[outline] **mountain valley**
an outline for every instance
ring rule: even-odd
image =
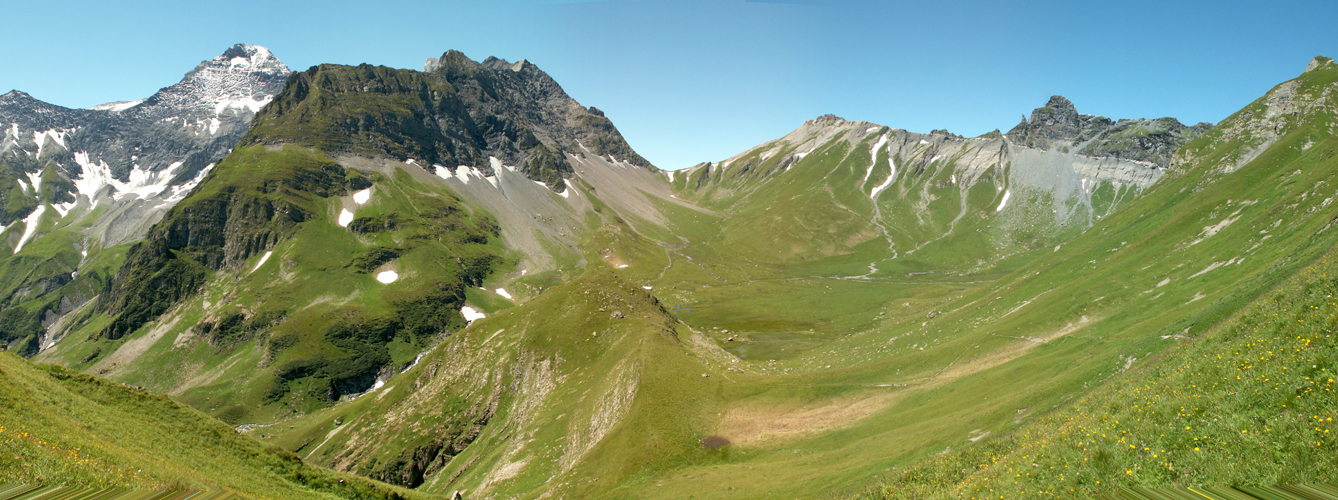
[[[1338,190],[1329,180],[1338,161],[1338,63],[1322,57],[1220,123],[1186,125],[1173,118],[1115,120],[1080,113],[1058,95],[1010,130],[966,138],[940,129],[925,134],[827,115],[722,161],[664,172],[637,154],[601,110],[581,105],[533,63],[470,59],[456,50],[428,60],[423,71],[327,64],[292,73],[264,47],[238,44],[147,100],[71,111],[14,91],[0,97],[2,226],[0,342],[24,358],[0,354],[0,375],[19,390],[5,396],[0,424],[0,481],[227,489],[262,497],[294,497],[647,498],[901,497],[1052,496],[1058,491],[1099,493],[1130,485],[1333,483],[1331,416],[1338,408],[1330,287]],[[152,426],[127,434],[119,426],[139,426],[149,400],[175,429],[235,429],[192,450],[235,459],[225,468],[193,455],[172,467],[162,443],[135,444]],[[61,452],[106,442],[93,462],[61,462]],[[37,420],[40,406],[80,408],[72,420]],[[144,462],[148,475],[107,473]],[[1264,448],[1274,454],[1239,466],[1241,457]],[[1312,418],[1300,427],[1282,418],[1298,410]]]

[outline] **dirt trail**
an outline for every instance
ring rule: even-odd
[[[1071,334],[1090,322],[1090,318],[1085,316],[1041,337],[1018,338],[1019,342],[966,361],[960,361],[970,349],[964,352],[946,366],[932,374],[900,384],[881,384],[859,393],[803,405],[774,406],[744,405],[737,406],[724,415],[719,427],[719,434],[742,446],[765,444],[793,439],[820,432],[848,426],[879,411],[886,409],[915,392],[932,389],[971,375],[996,367],[1022,356],[1037,346]]]

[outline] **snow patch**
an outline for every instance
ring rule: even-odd
[[[125,110],[138,105],[146,101],[148,99],[140,99],[138,100],[113,102],[97,105],[90,108],[90,109],[97,110],[116,111],[117,112]]]
[[[199,184],[212,169],[216,165],[212,163],[203,168],[192,180],[180,185],[171,187],[171,194],[158,206],[163,206],[175,203],[183,199]],[[182,164],[178,162],[173,164],[170,170],[174,171]]]
[[[354,217],[354,214],[346,209],[341,209],[341,212],[338,217],[338,224],[342,227],[346,227],[350,224]]]
[[[865,176],[860,180],[860,187],[869,179],[876,164],[878,150],[884,146],[887,142],[888,138],[886,134],[883,134],[871,149],[871,165],[867,168]]]
[[[1198,276],[1206,273],[1216,269],[1224,265],[1231,264],[1231,261],[1218,261],[1212,263],[1202,270],[1188,277],[1187,279],[1191,279]],[[1234,258],[1231,260],[1234,261]]]
[[[944,157],[941,155],[935,155],[930,161],[930,163],[936,162],[942,158]]]
[[[60,218],[64,218],[68,213],[76,204],[76,202],[66,202],[68,203],[55,204],[51,204],[52,208],[56,210]]]
[[[950,178],[951,178],[951,183],[955,185],[957,182],[957,180],[955,174],[952,174]]]
[[[626,268],[630,266],[627,264],[619,264],[621,265],[617,266],[619,269],[624,268]]]
[[[29,179],[33,188],[33,194],[40,197],[41,193],[40,188],[42,179],[40,172],[32,173],[24,173]]]
[[[249,110],[254,114],[266,105],[272,101],[274,96],[268,95],[263,98],[258,100],[248,96],[243,97],[236,99],[229,99],[221,100],[215,103],[215,116],[222,115],[227,109]],[[235,61],[242,58],[234,58]]]
[[[497,294],[509,300],[512,300],[513,298],[505,289],[501,288],[497,288],[496,291]]]
[[[58,144],[62,148],[68,149],[65,144],[64,137],[66,132],[62,130],[54,129],[40,132],[34,131],[33,134],[34,141],[38,147],[37,158],[41,158],[46,139],[49,138]]]
[[[368,188],[354,193],[353,198],[354,202],[360,205],[367,203],[369,201],[371,188]]]
[[[485,318],[487,316],[481,312],[476,310],[469,306],[463,306],[460,311],[462,315],[467,322],[470,323],[474,322],[476,320]]]
[[[29,192],[29,188],[27,184],[21,179],[16,179],[24,195],[30,195],[33,194]]]
[[[29,216],[24,219],[25,225],[25,230],[20,240],[14,249],[13,253],[18,254],[21,249],[34,234],[46,209],[46,204],[38,206]]]
[[[221,122],[217,117],[209,118],[209,124],[208,126],[210,135],[215,135],[220,127],[221,126]]]
[[[645,290],[651,290],[654,288],[651,286],[643,286],[642,288]]]
[[[930,143],[922,138],[919,142],[920,145],[927,145]]]
[[[1214,225],[1206,226],[1202,229],[1200,237],[1187,245],[1188,246],[1192,246],[1208,238],[1213,236],[1239,219],[1239,215],[1235,217],[1227,218]]]
[[[560,196],[564,198],[569,198],[570,194],[573,192],[574,188],[569,180],[565,179],[563,181],[566,188],[563,192],[559,193]]]
[[[273,251],[266,251],[261,258],[253,268],[251,271],[252,273],[259,269],[268,259],[271,255]]]
[[[882,127],[879,126],[872,126],[866,129],[866,134],[872,132]]]
[[[890,186],[890,184],[894,181],[895,175],[895,167],[891,167],[892,170],[887,178],[884,182],[877,186],[875,186],[871,192],[870,197],[876,199],[881,192]]]
[[[1004,209],[1011,195],[1011,190],[1006,190],[1003,197],[1002,201],[996,209],[996,213]]]
[[[376,279],[380,282],[384,284],[388,284],[392,283],[398,279],[398,273],[392,270],[388,270],[377,274]]]
[[[150,198],[163,192],[182,164],[177,162],[160,172],[152,172],[141,169],[137,164],[133,167],[126,182],[121,182],[112,175],[110,168],[102,161],[92,163],[85,152],[75,153],[75,160],[83,169],[83,174],[75,182],[77,190],[91,199],[105,187],[112,186],[116,192],[112,195],[117,201],[128,195],[135,195],[141,198]]]

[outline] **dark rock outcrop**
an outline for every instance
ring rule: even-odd
[[[240,145],[300,144],[332,152],[345,152],[415,160],[419,165],[472,166],[490,174],[494,169],[491,156],[560,192],[565,188],[562,179],[573,173],[566,154],[584,155],[587,151],[648,168],[654,168],[633,150],[601,110],[583,107],[564,92],[552,78],[527,61],[512,63],[493,57],[478,63],[453,50],[427,63],[423,72],[368,65],[320,65],[292,75],[274,103],[257,115],[254,127]]]
[[[1181,146],[1212,128],[1212,124],[1205,122],[1188,127],[1174,118],[1112,120],[1108,117],[1079,114],[1073,104],[1066,98],[1057,95],[1051,97],[1045,106],[1034,110],[1029,118],[1024,117],[1022,121],[1005,135],[1015,144],[1038,149],[1054,150],[1094,157],[1110,157],[1154,163],[1163,167],[1169,165],[1171,157]]]

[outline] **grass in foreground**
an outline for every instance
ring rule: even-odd
[[[200,489],[267,498],[350,498],[389,499],[420,496],[391,486],[309,465],[294,455],[239,435],[231,427],[163,397],[57,366],[32,364],[10,353],[0,353],[0,423],[0,483],[51,484],[104,488],[157,489]]]
[[[883,498],[989,498],[1086,497],[1136,485],[1158,486],[1308,484],[1338,481],[1338,422],[1338,339],[1334,339],[1338,316],[1338,255],[1331,253],[1227,321],[1196,338],[1184,339],[1158,361],[1130,371],[1080,401],[1002,438],[933,458],[910,468],[862,497]]]

